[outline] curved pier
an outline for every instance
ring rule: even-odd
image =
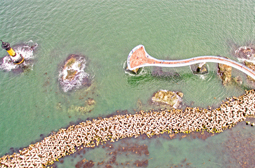
[[[230,66],[239,70],[243,72],[248,75],[254,79],[255,79],[255,72],[246,66],[233,60],[218,56],[200,56],[187,59],[179,60],[160,60],[153,57],[149,55],[146,51],[144,46],[143,45],[139,45],[132,49],[128,56],[127,61],[127,69],[133,71],[134,71],[139,68],[149,66],[170,67],[176,67],[189,66],[189,65],[201,63],[206,62],[210,62],[224,64]]]

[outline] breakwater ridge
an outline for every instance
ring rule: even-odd
[[[254,116],[255,110],[255,90],[248,90],[243,96],[228,98],[226,102],[222,103],[219,108],[213,109],[204,109],[196,107],[189,107],[184,110],[178,109],[156,111],[155,109],[147,112],[141,111],[136,114],[117,115],[108,118],[88,120],[77,125],[72,125],[65,129],[61,129],[56,133],[44,138],[42,141],[32,144],[16,153],[10,155],[6,155],[0,158],[0,167],[43,167],[52,164],[60,158],[71,154],[84,147],[94,147],[108,141],[114,142],[124,138],[133,137],[137,137],[140,135],[145,134],[149,137],[165,133],[171,134],[178,133],[188,133],[194,131],[207,131],[211,133],[219,133],[228,128],[232,127],[239,122],[245,120],[247,116]]]

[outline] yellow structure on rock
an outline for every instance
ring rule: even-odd
[[[20,54],[15,54],[17,53],[13,50],[8,42],[3,42],[1,39],[2,44],[2,48],[6,50],[10,56],[10,57],[14,64],[20,64],[24,62],[24,57]]]

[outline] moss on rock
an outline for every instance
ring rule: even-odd
[[[176,92],[164,90],[159,90],[161,91],[158,91],[154,94],[152,98],[152,102],[158,104],[164,104],[169,105],[174,108],[178,108],[179,107],[182,100],[181,98],[183,97],[183,93],[179,92]]]
[[[223,85],[226,85],[230,83],[231,81],[232,71],[232,67],[224,64],[218,64],[218,69],[219,67],[218,71],[219,75],[222,80]]]

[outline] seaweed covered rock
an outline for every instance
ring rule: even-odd
[[[73,55],[69,55],[61,69],[59,73],[59,81],[61,86],[64,91],[65,92],[69,91],[75,88],[80,88],[80,87],[85,85],[90,86],[90,82],[88,78],[89,76],[89,74],[84,71],[86,63],[86,61],[85,57],[80,55],[76,55],[72,54]]]
[[[244,60],[254,60],[255,55],[255,51],[254,47],[250,46],[243,46],[239,47],[236,51],[235,49],[235,54],[239,59]]]
[[[179,92],[176,92],[164,90],[160,90],[160,91],[155,92],[151,99],[153,103],[158,104],[163,104],[168,105],[174,108],[178,108],[179,107],[181,102],[182,102],[183,93]]]
[[[255,66],[252,62],[244,61],[244,64],[248,67],[254,71],[255,71]],[[253,81],[251,82],[255,82],[255,80],[249,76],[247,75],[248,80]]]
[[[226,84],[230,83],[231,79],[232,67],[224,64],[218,64],[218,73],[220,77],[222,80],[223,85],[228,85]]]
[[[85,102],[84,106],[80,106],[70,105],[72,106],[68,108],[68,112],[71,113],[75,113],[73,112],[78,113],[76,112],[85,113],[91,112],[94,108],[96,104],[96,101],[93,99],[92,98],[88,98]]]

